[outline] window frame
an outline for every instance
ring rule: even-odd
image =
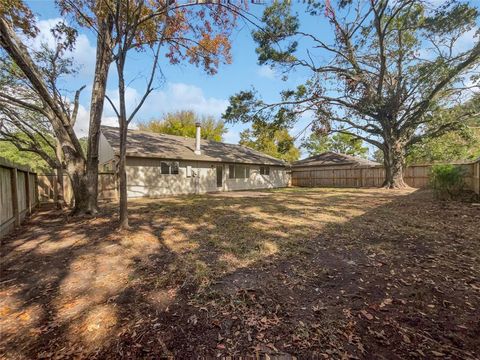
[[[242,164],[229,164],[228,177],[228,179],[249,179],[250,177],[250,166]]]
[[[180,169],[180,165],[178,161],[161,161],[160,164],[160,174],[163,175],[178,175],[180,174],[179,167]],[[168,169],[168,171],[167,172],[163,171],[165,170]],[[173,169],[177,170],[175,171],[171,170]]]

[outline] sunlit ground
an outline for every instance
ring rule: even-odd
[[[70,219],[55,212],[41,212],[28,224],[6,241],[2,248],[2,284],[0,296],[0,326],[2,334],[0,352],[7,357],[27,358],[38,349],[44,357],[66,348],[73,354],[92,354],[105,347],[127,331],[133,332],[145,322],[161,327],[158,319],[178,300],[180,292],[190,298],[206,293],[222,278],[240,269],[301,254],[309,243],[336,224],[346,224],[353,219],[413,191],[392,192],[376,189],[281,189],[272,191],[242,192],[131,201],[129,205],[132,230],[128,232],[117,232],[114,205],[107,205],[102,216],[95,219]],[[375,245],[376,250],[388,251],[389,244]],[[163,339],[154,340],[163,345]]]

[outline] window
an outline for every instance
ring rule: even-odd
[[[170,168],[169,164],[165,162],[161,162],[161,174],[169,174],[170,172]]]
[[[171,162],[170,167],[172,176],[173,175],[178,175],[179,173],[179,163],[177,162]]]
[[[179,174],[179,163],[177,162],[161,162],[161,174],[164,175],[168,175],[170,174],[175,175]]]
[[[260,169],[260,174],[263,175],[268,175],[266,176],[270,175],[270,168],[267,166],[261,166]]]
[[[250,169],[248,166],[242,165],[229,165],[229,179],[242,179],[249,178],[250,176]]]

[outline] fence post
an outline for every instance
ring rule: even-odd
[[[30,181],[30,173],[28,170],[26,173],[25,179],[26,203],[27,210],[28,215],[30,215],[32,211],[31,202],[30,190],[31,186]]]
[[[38,208],[40,206],[40,202],[38,188],[38,174],[35,173],[34,178],[34,192],[36,207]]]
[[[364,187],[363,186],[363,168],[360,168],[360,188]]]
[[[15,221],[14,223],[16,228],[20,225],[19,202],[18,204],[18,188],[17,173],[17,169],[15,168],[11,168],[11,178],[12,200],[12,208]]]

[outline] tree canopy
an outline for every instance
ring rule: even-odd
[[[0,153],[2,157],[16,164],[27,166],[37,173],[47,173],[51,172],[51,167],[38,155],[34,153],[28,152],[20,151],[15,145],[8,141],[4,141],[0,140]],[[18,137],[21,137],[20,133]]]
[[[453,121],[451,119],[463,119],[462,126],[455,130],[449,131],[438,137],[426,138],[412,146],[408,151],[406,159],[407,164],[474,160],[480,158],[480,95],[477,95],[463,104],[455,106],[451,108],[443,108],[431,114],[435,118],[432,122],[433,126],[438,126],[444,123]]]
[[[316,155],[328,151],[350,155],[354,156],[358,156],[366,158],[368,154],[368,147],[366,147],[361,139],[345,133],[338,133],[328,136],[316,133],[311,133],[309,137],[302,142],[302,147],[306,149],[310,156]]]
[[[463,120],[454,118],[437,126],[431,113],[437,109],[479,90],[478,67],[480,60],[480,45],[477,21],[479,17],[478,9],[463,1],[451,1],[441,4],[411,0],[339,1],[336,6],[329,2],[311,0],[301,5],[286,1],[276,1],[266,8],[262,16],[263,28],[252,33],[256,42],[259,63],[279,68],[287,78],[295,70],[308,74],[308,80],[289,90],[282,91],[278,102],[264,102],[255,91],[242,91],[230,98],[230,105],[223,116],[227,121],[266,122],[289,126],[305,114],[311,115],[312,131],[325,133],[338,132],[355,136],[377,147],[383,152],[386,171],[385,187],[403,187],[403,165],[409,148],[423,139],[435,137],[461,126]],[[296,11],[302,11],[305,15],[330,24],[331,31],[328,35],[322,28],[305,28]],[[461,36],[468,32],[475,34],[471,45],[467,47]]]
[[[190,110],[182,110],[184,111],[179,111],[168,113],[161,119],[153,119],[138,125],[140,130],[173,135],[190,137],[194,138],[196,134],[196,122],[200,123],[201,127],[201,137],[208,140],[221,141],[223,140],[223,136],[227,131],[224,122],[220,120],[216,120],[213,116],[201,116]]]
[[[271,156],[290,162],[298,160],[300,156],[300,150],[294,145],[294,139],[285,128],[278,128],[267,126],[261,126],[257,123],[252,125],[252,129],[248,129],[241,132],[239,144],[243,145],[262,152]]]

